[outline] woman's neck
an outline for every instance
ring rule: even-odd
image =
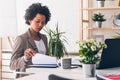
[[[35,31],[31,28],[30,27],[30,32],[33,39],[36,40],[40,40],[39,33]]]

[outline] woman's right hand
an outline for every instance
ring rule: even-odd
[[[26,59],[27,60],[28,60],[37,53],[36,52],[36,51],[30,48],[29,48],[24,51],[24,55]]]

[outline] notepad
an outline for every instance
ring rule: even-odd
[[[44,54],[37,53],[36,55],[32,57],[32,63],[34,64],[29,66],[38,67],[57,67],[57,61],[56,57],[52,57],[47,55],[42,55]]]
[[[103,76],[109,79],[116,80],[120,80],[120,74],[113,74],[109,75],[105,75]]]
[[[40,68],[57,68],[59,66],[56,64],[37,64],[33,65],[29,65],[29,67],[33,67]]]

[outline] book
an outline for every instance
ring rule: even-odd
[[[109,74],[101,75],[97,74],[97,78],[98,77],[105,80],[120,80],[120,74]]]

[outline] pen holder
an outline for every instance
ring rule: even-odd
[[[62,58],[61,61],[61,67],[64,69],[70,69],[71,67],[71,58]]]

